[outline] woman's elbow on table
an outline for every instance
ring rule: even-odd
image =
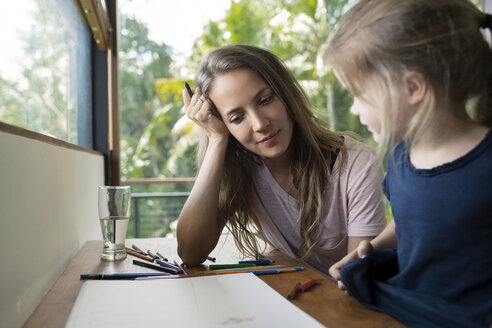
[[[190,249],[190,247],[186,247],[183,242],[178,242],[177,252],[179,257],[180,257],[184,264],[188,266],[194,266],[202,264],[206,260],[208,253],[204,253],[193,249]]]

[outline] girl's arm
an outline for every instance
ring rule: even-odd
[[[353,260],[358,258],[362,258],[374,251],[376,251],[391,248],[396,248],[397,244],[397,240],[395,230],[395,224],[393,219],[380,234],[372,240],[370,242],[366,240],[361,240],[357,248],[350,252],[343,258],[339,261],[330,267],[329,273],[333,278],[337,280],[340,289],[345,290],[343,284],[340,279],[340,271],[343,266],[349,262]]]
[[[188,94],[183,93],[186,109],[186,114],[207,133],[209,140],[208,146],[193,188],[179,216],[177,228],[178,254],[186,265],[198,265],[205,261],[208,254],[215,248],[224,226],[223,222],[219,225],[219,212],[218,207],[220,187],[229,134],[224,124],[216,117],[211,114],[211,104],[207,101],[197,100],[202,95],[198,89],[191,99]]]
[[[370,243],[372,247],[372,251],[376,251],[385,249],[396,248],[397,246],[397,239],[395,229],[395,223],[393,219],[387,226],[377,237],[373,239]]]

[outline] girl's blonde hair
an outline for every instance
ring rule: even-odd
[[[289,116],[294,121],[294,129],[290,146],[292,155],[290,167],[294,186],[298,192],[298,223],[300,227],[302,242],[300,255],[305,256],[319,242],[324,199],[324,194],[331,180],[331,169],[332,155],[339,150],[345,160],[346,151],[340,134],[330,131],[327,125],[313,114],[308,98],[299,83],[279,58],[267,50],[257,47],[245,45],[235,45],[218,48],[209,54],[196,76],[195,83],[208,99],[212,82],[220,75],[239,69],[248,69],[259,75],[285,105]],[[257,155],[247,150],[231,135],[227,150],[219,200],[219,222],[221,226],[225,223],[234,236],[236,244],[244,254],[261,257],[261,252],[254,231],[251,231],[250,219],[255,217],[251,207],[256,188],[252,182],[255,170],[263,162]],[[208,143],[208,138],[204,133],[198,149],[198,166],[201,165]]]
[[[479,28],[489,27],[491,21],[471,3],[466,0],[361,0],[341,19],[332,39],[327,54],[328,64],[334,69],[341,81],[353,95],[361,98],[379,111],[382,122],[380,149],[384,151],[395,135],[416,143],[422,132],[439,119],[441,111],[453,111],[456,116],[468,115],[471,120],[487,125],[492,124],[492,115],[490,108],[491,51]],[[426,95],[409,122],[404,122],[400,116],[407,105],[403,97],[403,76],[410,71],[418,72],[424,76],[427,86]],[[468,113],[463,113],[462,108],[473,103],[473,109]]]

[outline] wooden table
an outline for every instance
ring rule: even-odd
[[[282,295],[286,296],[297,281],[302,283],[314,278],[321,282],[308,291],[297,296],[292,302],[301,309],[328,327],[405,327],[388,315],[368,309],[361,305],[353,298],[338,290],[335,283],[307,266],[305,270],[293,273],[284,273],[272,275],[263,275],[257,276]],[[80,274],[85,273],[149,272],[157,271],[132,264],[132,260],[137,258],[130,255],[124,260],[115,262],[108,262],[100,260],[100,255],[102,251],[102,241],[88,241],[82,247],[24,325],[24,327],[64,327],[84,280],[80,280]],[[175,238],[155,238],[151,239],[128,239],[125,245],[130,247],[133,243],[145,250],[157,251],[167,257],[171,261],[175,260],[180,263],[180,259],[177,255],[177,243]],[[242,259],[234,244],[232,236],[223,235],[216,248],[210,255],[217,258],[217,263],[234,263]],[[299,262],[284,255],[279,252],[274,252],[269,258],[274,259],[276,264],[299,265]],[[205,270],[206,266],[191,267],[191,271],[198,271]],[[205,264],[212,264],[208,260]]]

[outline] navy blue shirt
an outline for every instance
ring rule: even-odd
[[[431,169],[416,169],[410,162],[405,143],[398,144],[388,158],[388,171],[382,187],[390,202],[395,221],[398,244],[395,262],[385,261],[385,276],[374,285],[367,286],[365,279],[374,279],[375,275],[369,277],[359,276],[362,263],[355,263],[342,270],[342,282],[345,278],[351,289],[368,288],[369,300],[360,301],[372,303],[372,307],[389,313],[406,323],[415,326],[489,326],[492,320],[492,133],[490,130],[483,141],[466,155],[451,162]],[[423,309],[430,308],[430,312],[441,311],[428,314],[435,322],[419,321],[412,317],[422,314],[410,312],[412,308],[421,310],[419,306],[411,302],[429,303]],[[380,259],[370,258],[371,262],[369,271],[378,269]],[[390,277],[386,277],[389,271],[396,273]],[[398,302],[402,310],[390,302]],[[388,265],[398,266],[388,271]],[[355,294],[360,294],[361,290],[355,290]],[[446,321],[446,317],[451,317],[451,321]]]

